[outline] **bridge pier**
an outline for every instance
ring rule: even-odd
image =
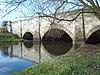
[[[35,34],[33,36],[33,41],[36,42],[40,42],[41,41],[41,37],[39,36],[39,32],[36,32],[35,30]]]
[[[85,39],[86,37],[84,35],[85,33],[83,29],[83,26],[80,22],[80,25],[76,24],[75,27],[74,37],[73,44],[75,49],[80,46],[80,45],[85,44]]]

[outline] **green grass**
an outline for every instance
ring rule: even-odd
[[[10,42],[17,41],[21,41],[21,40],[17,35],[13,34],[0,34],[0,42]]]
[[[100,75],[100,48],[96,48],[95,46],[90,46],[86,48],[86,47],[83,46],[81,47],[76,50],[68,52],[66,55],[60,56],[56,58],[46,62],[40,64],[34,67],[31,67],[27,69],[22,71],[22,72],[15,74],[13,75]],[[90,47],[92,48],[89,48]]]

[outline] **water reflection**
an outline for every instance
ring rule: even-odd
[[[1,53],[0,51],[1,55],[5,57],[5,56],[9,56],[8,52],[8,48],[13,44],[9,42],[7,43],[0,43],[0,50],[2,50]],[[16,44],[16,43],[15,42],[15,44]]]
[[[10,73],[19,72],[26,68],[36,65],[36,63],[35,62],[31,62],[24,59],[16,58],[18,57],[13,56],[13,53],[14,47],[12,46],[16,45],[17,47],[18,43],[14,43],[8,42],[6,43],[0,43],[0,75],[10,75],[12,74]],[[16,48],[16,50],[17,50],[17,49]]]
[[[72,43],[70,42],[66,42],[58,41],[54,41],[52,42],[43,42],[43,45],[47,52],[48,52],[53,55],[57,55],[56,56],[65,54],[71,49],[72,45]]]
[[[1,55],[4,57],[10,56],[9,55],[7,52],[3,51],[1,51]]]
[[[33,46],[33,41],[25,41],[23,42],[25,46],[25,47],[30,48],[34,47]]]
[[[0,64],[2,64],[3,66],[0,65],[0,69],[1,68],[7,66],[12,67],[9,65],[13,63],[12,62],[14,62],[13,65],[17,66],[17,68],[15,67],[13,67],[12,71],[11,69],[11,73],[14,72],[19,72],[18,68],[19,67],[15,64],[19,64],[20,66],[20,64],[24,63],[23,66],[25,68],[21,68],[22,66],[21,67],[19,66],[20,70],[21,70],[28,67],[38,63],[44,62],[45,61],[51,59],[56,56],[65,54],[66,53],[71,49],[72,46],[73,45],[68,42],[64,42],[66,43],[62,42],[58,41],[60,42],[43,42],[43,44],[39,43],[34,43],[33,41],[29,42],[31,41],[27,42],[29,41],[25,42],[13,43],[4,43],[0,44],[0,59],[1,59],[3,60],[0,62]],[[4,64],[2,61],[3,61],[6,61],[7,63],[8,64]],[[0,74],[1,75],[2,75],[1,71]],[[33,62],[28,62],[31,61]],[[6,73],[9,71],[5,72]],[[11,62],[9,62],[10,60]],[[20,63],[19,62],[20,60]]]
[[[28,48],[23,44],[25,43],[20,43],[17,45],[12,46],[14,47],[12,55],[13,54],[15,56],[26,59],[32,61],[36,62],[37,63],[43,62],[44,61],[50,58],[52,58],[46,54],[42,48],[40,44],[36,43],[38,44],[33,44],[32,48]],[[27,45],[29,43],[28,41]],[[41,48],[40,49],[40,47],[41,47]],[[17,50],[16,51],[16,49],[17,49]]]
[[[65,54],[71,49],[72,45],[72,43],[70,42],[63,42],[59,41],[51,42],[43,42],[42,45],[38,43],[34,43],[32,40],[31,42],[29,41],[25,42],[20,42],[17,44],[11,44],[7,45],[9,44],[5,45],[7,44],[0,46],[0,49],[3,51],[1,52],[3,56],[8,56],[9,55],[11,57],[15,56],[21,58],[26,59],[30,61],[32,61],[38,63],[51,59],[52,59],[53,55],[55,57],[56,56]]]

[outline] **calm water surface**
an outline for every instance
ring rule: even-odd
[[[57,42],[45,42],[41,43],[41,45],[37,43],[35,43],[31,41],[30,42],[26,42],[12,43],[14,42],[10,43],[12,42],[8,43],[0,43],[0,75],[11,75],[9,74],[14,73],[22,71],[22,70],[32,66],[34,66],[40,63],[51,59],[57,56],[65,54],[72,48],[72,44],[68,42],[69,43],[59,42],[61,41]]]

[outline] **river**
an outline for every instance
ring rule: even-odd
[[[10,75],[10,74],[19,72],[23,70],[32,66],[35,66],[40,63],[51,59],[57,57],[55,56],[59,56],[65,54],[72,48],[72,44],[68,42],[63,42],[59,41],[55,42],[47,42],[39,43],[31,41],[27,41],[25,42],[10,42],[0,43],[0,75]]]

